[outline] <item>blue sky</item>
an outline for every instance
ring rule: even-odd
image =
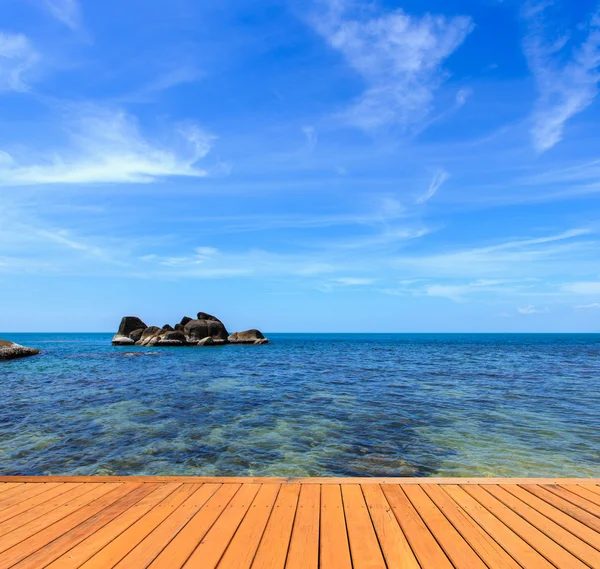
[[[232,330],[256,326],[267,331],[600,331],[600,103],[600,6],[597,1],[432,0],[428,1],[276,0],[201,2],[194,0],[0,0],[0,331],[113,331],[123,314],[135,314],[159,326],[200,310],[218,314]]]

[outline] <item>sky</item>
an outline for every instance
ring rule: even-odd
[[[115,331],[122,315],[136,315],[157,326],[203,310],[219,316],[231,331],[255,327],[272,332],[600,332],[600,5],[597,0],[224,0],[218,3],[187,0],[0,0],[0,331]]]

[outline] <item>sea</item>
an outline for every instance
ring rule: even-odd
[[[43,350],[40,356],[0,363],[0,475],[196,475],[219,476],[341,476],[600,477],[600,334],[269,334],[270,345],[172,348],[111,347],[111,334],[0,334],[2,338]]]

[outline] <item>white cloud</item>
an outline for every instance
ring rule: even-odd
[[[170,176],[204,177],[208,173],[197,165],[211,149],[212,137],[193,124],[185,124],[176,129],[176,136],[169,146],[149,140],[141,133],[136,119],[122,111],[90,106],[71,109],[66,128],[69,144],[66,148],[50,151],[41,155],[35,154],[33,159],[14,155],[0,150],[0,186],[59,184],[117,183],[148,183]]]
[[[50,14],[72,30],[75,31],[79,30],[82,26],[82,21],[81,10],[77,0],[43,0],[42,5]]]
[[[417,204],[421,204],[425,203],[429,200],[434,196],[442,185],[449,179],[450,175],[446,171],[442,170],[438,170],[434,175],[431,181],[428,189],[426,193],[417,200]]]
[[[566,292],[581,295],[600,295],[600,282],[593,282],[577,282],[566,284],[561,288]]]
[[[471,20],[466,17],[447,18],[443,16],[427,14],[421,17],[409,15],[400,9],[391,12],[364,17],[364,12],[354,18],[352,1],[347,0],[328,0],[326,11],[313,18],[313,26],[331,45],[343,55],[347,62],[366,82],[366,91],[343,116],[349,123],[368,130],[388,125],[397,125],[405,127],[418,122],[426,116],[432,105],[435,91],[443,81],[446,75],[442,67],[445,61],[462,43],[473,27]]]
[[[0,32],[0,92],[12,90],[17,91],[27,91],[28,87],[27,82],[27,76],[38,60],[38,55],[33,47],[27,37],[21,34],[12,34]]]
[[[345,286],[363,286],[372,284],[375,282],[374,279],[370,278],[346,277],[341,277],[332,280],[335,282],[341,284]]]
[[[581,305],[575,306],[576,309],[600,309],[600,303],[589,303],[591,304]]]
[[[532,315],[536,314],[547,313],[548,309],[547,308],[541,309],[539,309],[532,305],[528,305],[528,306],[516,309],[518,313],[524,315]]]
[[[539,96],[533,118],[532,136],[535,148],[540,152],[548,150],[562,140],[566,122],[574,116],[587,108],[597,96],[598,92],[600,57],[600,11],[593,15],[587,28],[585,39],[575,46],[570,37],[562,37],[557,40],[545,29],[544,14],[552,3],[541,4],[530,4],[526,13],[530,26],[530,31],[524,42],[524,51],[538,87]]]
[[[318,143],[318,137],[316,129],[312,126],[309,125],[302,127],[302,133],[305,135],[307,147],[309,151],[313,151],[316,147]]]

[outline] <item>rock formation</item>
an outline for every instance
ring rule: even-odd
[[[237,344],[265,344],[269,342],[260,331],[254,329],[243,332],[237,332],[230,335],[225,326],[218,318],[203,312],[198,312],[196,320],[186,316],[173,327],[167,324],[161,328],[154,326],[148,327],[143,321],[136,317],[128,316],[123,318],[117,334],[113,337],[112,344],[120,346],[136,345],[141,346],[210,346],[223,345],[228,343]]]
[[[236,332],[232,334],[228,338],[229,343],[241,344],[263,344],[269,342],[259,330],[255,329],[245,331],[241,332]]]
[[[22,346],[18,344],[8,341],[4,340],[0,340],[0,360],[8,360],[27,357],[39,354],[40,350]]]

